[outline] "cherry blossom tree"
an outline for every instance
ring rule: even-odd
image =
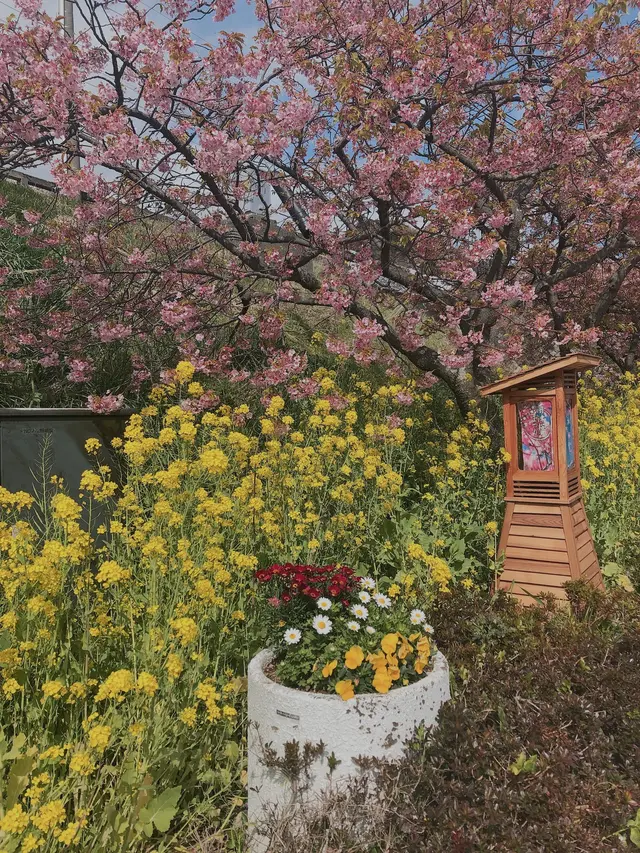
[[[71,381],[88,381],[95,348],[115,342],[169,339],[204,369],[264,385],[293,381],[305,368],[305,354],[289,348],[282,330],[292,306],[351,319],[350,335],[329,324],[328,350],[366,363],[375,359],[418,367],[426,383],[446,381],[462,408],[496,365],[556,355],[575,347],[598,349],[621,370],[634,370],[640,357],[640,150],[640,43],[636,12],[617,0],[254,0],[261,27],[253,42],[222,30],[213,45],[195,37],[208,16],[220,23],[232,10],[231,0],[167,0],[150,10],[138,0],[77,0],[75,41],[32,0],[17,0],[22,13],[0,27],[0,171],[47,164],[64,194],[85,199],[66,216],[44,223],[28,213],[14,228],[37,247],[47,248],[49,269],[31,279],[7,274],[2,288],[6,309],[0,330],[5,367],[35,360],[47,370],[63,365]],[[257,340],[263,357],[254,365],[242,357]],[[142,382],[149,368],[138,355],[133,373]]]

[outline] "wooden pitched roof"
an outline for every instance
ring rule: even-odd
[[[573,353],[573,354],[546,362],[536,367],[521,372],[509,378],[499,380],[481,388],[479,393],[483,397],[523,385],[527,385],[536,380],[564,369],[573,369],[579,371],[597,366],[602,359],[583,353]]]

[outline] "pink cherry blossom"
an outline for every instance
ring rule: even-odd
[[[135,0],[114,14],[99,0],[82,0],[83,31],[72,43],[38,0],[19,0],[20,16],[0,25],[0,150],[4,169],[48,168],[61,193],[84,200],[66,212],[1,219],[0,225],[42,256],[42,267],[1,271],[5,307],[0,318],[1,357],[11,364],[38,363],[83,384],[116,347],[128,352],[133,390],[150,381],[147,347],[194,360],[203,374],[266,389],[281,385],[296,400],[317,392],[306,378],[306,339],[288,335],[291,316],[303,317],[307,328],[327,329],[326,350],[362,365],[378,362],[391,377],[408,365],[420,374],[420,389],[442,380],[461,398],[461,370],[471,375],[470,387],[483,383],[498,364],[510,368],[532,350],[542,357],[583,347],[600,353],[622,370],[640,360],[640,161],[636,128],[640,105],[640,48],[636,21],[612,4],[540,0],[476,4],[397,3],[384,0],[250,0],[261,28],[245,40],[230,31],[231,0],[204,7],[200,0],[164,0],[161,19]],[[221,24],[205,45],[192,24],[205,12]],[[533,66],[523,60],[522,45],[539,45]],[[70,162],[70,141],[77,138],[80,169]]]
[[[121,394],[114,394],[108,393],[102,396],[90,395],[87,399],[88,407],[94,412],[100,414],[111,414],[117,412],[123,407],[125,397]]]

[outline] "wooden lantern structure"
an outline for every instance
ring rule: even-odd
[[[563,584],[572,579],[582,579],[603,588],[602,577],[583,503],[580,473],[577,419],[577,375],[579,371],[599,365],[600,359],[585,354],[571,354],[481,388],[481,396],[502,393],[505,440],[505,448],[511,457],[507,467],[506,511],[498,552],[504,557],[504,570],[499,579],[499,588],[507,590],[525,604],[532,604],[541,593],[550,593],[560,599],[567,599]]]

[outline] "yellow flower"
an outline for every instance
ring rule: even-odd
[[[69,763],[69,770],[81,776],[89,776],[95,769],[95,765],[89,752],[82,750],[75,753],[72,757]]]
[[[70,822],[67,826],[57,837],[58,842],[66,846],[70,846],[76,842],[80,826],[80,822]]]
[[[49,761],[47,760],[55,761],[64,756],[64,748],[57,746],[52,746],[45,750],[39,754],[39,759],[42,761]]]
[[[186,646],[195,642],[198,636],[198,629],[197,625],[193,619],[189,617],[182,617],[171,620],[170,625],[173,633],[178,639],[182,646]]]
[[[47,698],[59,698],[66,693],[66,689],[63,683],[57,680],[56,680],[46,682],[42,685],[43,699],[44,702]]]
[[[23,811],[22,805],[18,804],[7,811],[4,816],[0,821],[0,830],[9,834],[21,834],[26,828],[30,821],[29,815]]]
[[[179,718],[187,727],[192,728],[195,726],[197,718],[197,706],[191,706],[186,708],[179,714]]]
[[[341,680],[336,683],[335,688],[336,693],[345,701],[354,698],[355,694],[353,687],[353,682],[350,680]]]
[[[90,454],[94,454],[98,452],[101,446],[101,444],[99,440],[95,438],[89,438],[85,443],[85,448],[86,452]]]
[[[227,457],[221,449],[213,447],[203,450],[200,456],[200,462],[204,468],[208,473],[218,475],[223,473],[227,468],[229,463]]]
[[[193,441],[197,434],[197,425],[187,421],[180,424],[178,433],[181,438],[187,441]]]
[[[387,633],[383,638],[381,642],[381,647],[384,653],[388,655],[394,655],[399,639],[399,633]]]
[[[137,690],[149,696],[154,696],[159,687],[157,678],[148,672],[143,671],[138,674],[136,685]]]
[[[269,417],[275,417],[283,410],[285,406],[285,401],[280,395],[276,395],[272,397],[266,412]]]
[[[427,556],[422,546],[417,543],[410,543],[407,548],[407,552],[409,557],[417,560],[426,561]]]
[[[167,672],[170,683],[177,680],[183,672],[184,666],[183,662],[180,656],[174,653],[169,653],[169,654],[165,663],[165,668]]]
[[[175,379],[181,384],[183,384],[191,381],[195,372],[195,367],[189,361],[183,360],[178,363],[174,371]]]
[[[364,653],[361,647],[353,645],[345,654],[345,666],[350,669],[357,669],[362,663],[364,659]]]
[[[448,584],[452,577],[451,571],[445,561],[440,558],[433,556],[429,556],[426,561],[431,570],[431,581],[439,586],[441,592],[448,592]]]
[[[12,698],[18,691],[24,690],[23,686],[19,684],[15,678],[8,678],[3,682],[2,687],[2,691],[7,698]]]
[[[490,521],[485,525],[485,529],[488,533],[493,534],[497,533],[498,528],[498,524],[494,521]]]
[[[111,735],[111,727],[102,725],[98,725],[90,728],[88,735],[89,747],[100,753],[104,752],[104,751],[108,745]]]
[[[211,723],[221,718],[222,712],[217,703],[220,698],[220,693],[215,689],[214,685],[206,682],[202,682],[198,686],[195,693],[196,698],[203,702],[207,711],[207,718]]]
[[[261,430],[263,435],[268,436],[275,434],[275,426],[272,420],[266,418],[262,418],[260,422],[261,426]]]
[[[324,678],[329,678],[332,674],[336,667],[338,662],[337,659],[335,659],[325,664],[322,670],[322,674]]]
[[[118,702],[121,702],[126,694],[134,689],[134,680],[133,673],[125,669],[112,672],[99,687],[95,697],[96,702],[106,699],[114,699]]]
[[[387,669],[381,667],[376,670],[372,683],[372,685],[378,693],[387,693],[391,687],[392,679]]]
[[[109,560],[102,564],[96,575],[96,579],[104,588],[108,588],[113,585],[128,580],[131,576],[131,571],[122,567],[115,561]]]
[[[385,654],[382,652],[377,652],[375,653],[371,653],[367,656],[367,660],[375,671],[381,668],[386,668],[386,663],[387,665]]]
[[[401,639],[401,644],[400,648],[397,653],[398,660],[405,660],[408,655],[413,649],[410,643],[403,637]]]
[[[62,800],[58,799],[45,804],[40,807],[36,815],[32,816],[31,820],[34,826],[44,833],[48,832],[55,827],[59,826],[66,819],[66,814],[64,804]]]
[[[35,835],[35,834],[31,832],[23,838],[20,848],[20,853],[30,853],[40,847],[44,846],[45,840],[42,838]]]
[[[64,522],[77,520],[81,516],[82,508],[72,498],[60,492],[53,496],[51,500],[51,506],[54,517]]]

